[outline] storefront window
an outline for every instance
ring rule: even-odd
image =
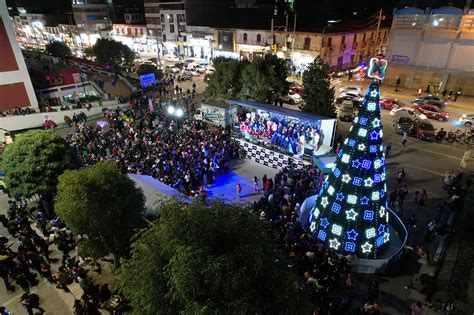
[[[244,33],[243,36],[243,41],[246,42],[248,37],[247,38],[247,33]]]
[[[259,33],[257,36],[257,42],[260,43],[261,41],[261,36]]]

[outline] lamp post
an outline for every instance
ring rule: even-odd
[[[174,118],[176,122],[176,130],[178,133],[179,129],[179,122],[180,118],[184,115],[184,111],[180,108],[175,108],[174,106],[170,105],[169,105],[167,109],[168,114]]]

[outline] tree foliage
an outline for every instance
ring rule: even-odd
[[[304,73],[303,76],[303,90],[302,97],[304,101],[300,106],[300,109],[305,112],[316,114],[329,117],[336,117],[334,102],[334,89],[331,85],[329,73],[329,66],[318,56]]]
[[[287,68],[284,60],[280,59],[273,55],[268,55],[263,58],[255,58],[242,72],[242,87],[239,95],[241,99],[259,102],[274,102],[282,96],[287,94],[289,89],[289,83],[286,81],[288,74]]]
[[[69,161],[68,148],[64,140],[57,134],[52,132],[39,130],[33,130],[21,134],[17,136],[14,142],[8,145],[4,152],[2,163],[8,190],[16,198],[29,197],[36,194],[43,196],[49,195],[55,192],[57,183],[58,176],[68,167]]]
[[[65,43],[57,41],[52,41],[47,44],[46,45],[46,51],[51,55],[55,57],[64,58],[72,55],[72,51],[71,50]]]
[[[90,60],[91,59],[95,56],[94,52],[94,48],[92,47],[86,47],[83,51],[85,58]]]
[[[213,64],[215,71],[210,78],[206,90],[206,96],[219,99],[225,99],[234,98],[240,92],[242,84],[242,70],[249,62],[221,57],[214,58]]]
[[[124,174],[119,173],[114,162],[108,161],[98,163],[92,166],[76,170],[67,171],[59,177],[58,190],[55,206],[56,212],[61,219],[76,234],[82,234],[87,235],[82,246],[82,251],[93,257],[101,256],[111,252],[116,258],[127,254],[131,239],[137,228],[142,226],[142,215],[144,211],[144,196],[142,190],[136,187],[134,182]]]
[[[140,76],[146,74],[154,73],[155,75],[155,79],[158,80],[162,79],[164,76],[164,75],[162,70],[157,68],[155,65],[147,63],[143,64],[140,64],[138,68],[137,73]]]
[[[118,287],[130,300],[135,313],[148,314],[304,314],[306,305],[300,298],[292,283],[293,275],[288,269],[286,261],[274,249],[266,227],[252,214],[236,205],[227,205],[217,202],[210,205],[198,203],[183,206],[180,202],[174,199],[166,199],[160,204],[158,211],[160,218],[150,229],[138,235],[132,245],[131,257],[124,261],[118,273]]]
[[[130,67],[133,62],[135,58],[135,54],[128,46],[116,41],[107,39],[98,39],[96,43],[93,47],[93,51],[95,56],[98,61],[107,64]]]

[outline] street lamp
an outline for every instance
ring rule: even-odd
[[[169,105],[167,109],[168,114],[174,118],[176,122],[177,127],[176,129],[178,132],[179,128],[179,122],[180,118],[184,115],[184,111],[180,108],[175,108],[174,106],[170,105]]]

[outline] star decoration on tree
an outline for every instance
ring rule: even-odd
[[[377,140],[379,136],[379,133],[377,131],[373,130],[370,134],[371,140]]]
[[[338,192],[336,195],[336,199],[339,201],[343,201],[344,199],[344,194],[342,192]]]
[[[363,254],[364,253],[370,253],[372,249],[373,245],[372,245],[368,242],[367,242],[361,246]]]
[[[325,207],[327,206],[329,202],[328,203],[328,198],[326,197],[322,197],[321,204],[324,208]]]
[[[360,233],[358,233],[353,229],[351,230],[350,230],[346,232],[349,240],[354,240],[354,242],[359,234]]]
[[[380,224],[379,228],[378,229],[378,233],[379,235],[385,232],[385,227],[387,227],[383,224]]]
[[[366,149],[365,145],[363,144],[359,144],[358,146],[358,150],[363,151]]]
[[[335,237],[334,239],[332,239],[329,241],[330,245],[330,247],[335,249],[337,250],[341,244]]]
[[[360,160],[358,159],[354,160],[352,162],[352,167],[355,168],[359,168],[361,164]]]
[[[374,90],[370,92],[370,96],[373,98],[377,97],[378,93],[378,92]]]
[[[349,220],[353,220],[355,221],[358,214],[353,208],[349,209],[351,210],[345,211],[346,215],[346,219]]]
[[[374,181],[369,177],[370,178],[368,178],[364,180],[364,186],[367,187],[372,187]]]
[[[316,221],[313,221],[310,225],[310,229],[313,233],[316,229]]]
[[[346,183],[349,183],[351,179],[351,178],[348,174],[344,174],[342,177],[342,181]]]
[[[376,118],[372,121],[372,125],[374,128],[378,128],[380,127],[380,123],[381,123],[380,119]]]
[[[364,196],[361,198],[361,205],[368,205],[369,200],[370,201],[368,197]]]
[[[324,227],[324,228],[328,228],[327,227],[329,224],[329,220],[328,222],[327,218],[322,218],[320,221],[320,225]]]

